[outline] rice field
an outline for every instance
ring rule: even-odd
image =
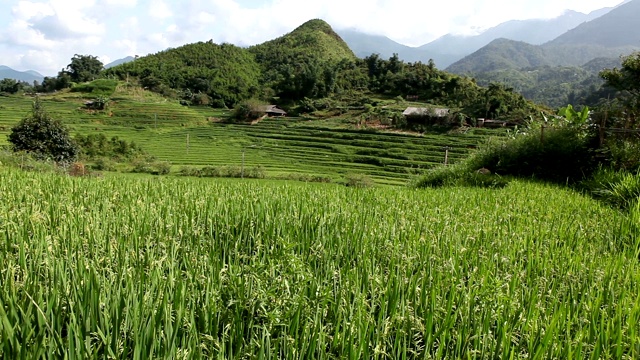
[[[46,109],[53,117],[62,121],[70,128],[73,135],[103,134],[108,138],[114,136],[127,141],[133,141],[159,160],[172,162],[174,174],[183,167],[232,166],[262,167],[269,177],[276,178],[294,174],[327,177],[339,182],[348,174],[365,174],[378,184],[391,185],[404,185],[415,175],[445,162],[445,148],[448,148],[448,163],[454,163],[466,157],[472,149],[492,136],[502,136],[499,131],[476,129],[467,133],[411,135],[350,128],[347,123],[355,121],[346,114],[345,124],[335,124],[336,120],[309,120],[300,118],[268,119],[255,125],[222,123],[210,120],[230,117],[230,111],[213,109],[209,107],[185,107],[174,101],[158,98],[145,99],[128,95],[117,97],[106,112],[94,113],[81,110],[84,99],[78,93],[62,93],[41,98]],[[0,146],[8,144],[6,138],[13,126],[30,111],[32,99],[27,97],[0,97]]]
[[[500,190],[460,188],[417,190],[398,188],[356,189],[328,184],[164,178],[75,178],[53,174],[30,173],[0,168],[0,359],[64,358],[101,359],[202,358],[235,359],[588,359],[636,359],[640,357],[640,298],[637,230],[625,215],[578,194],[550,186],[517,181]]]

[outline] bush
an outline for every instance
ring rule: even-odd
[[[91,168],[91,169],[101,171],[114,171],[116,170],[115,165],[111,160],[104,158],[97,158]]]
[[[67,128],[58,120],[54,120],[47,114],[37,97],[33,104],[31,114],[22,120],[15,126],[11,130],[8,140],[12,145],[14,151],[25,151],[31,153],[38,159],[45,159],[50,158],[58,162],[73,162],[76,158],[78,154],[78,147],[75,142],[71,139]]]
[[[640,143],[633,141],[618,140],[610,142],[606,146],[606,160],[610,163],[611,167],[617,170],[630,171],[636,171],[640,170]]]
[[[146,173],[156,175],[165,175],[170,173],[171,163],[167,161],[155,161],[152,157],[143,158],[137,159],[133,161],[133,167],[131,172],[138,173]]]
[[[585,137],[574,130],[566,128],[560,129],[546,130],[542,141],[540,133],[533,132],[505,142],[491,144],[473,155],[466,162],[467,170],[473,171],[481,168],[485,168],[496,174],[523,177],[529,177],[559,183],[576,182],[592,174],[596,167],[593,148],[593,137]]]
[[[412,183],[412,187],[424,188],[429,187],[433,188],[447,186],[464,186],[490,188],[503,188],[509,183],[508,179],[495,174],[485,173],[478,171],[471,171],[463,164],[449,166],[441,166],[430,170],[424,175]]]
[[[349,187],[364,188],[370,187],[374,186],[374,182],[369,176],[361,174],[347,174],[345,177],[345,185]]]
[[[250,120],[255,120],[259,118],[264,115],[263,109],[265,105],[259,100],[251,99],[239,103],[234,109],[233,115],[233,119],[241,121]]]
[[[601,186],[591,192],[597,197],[614,206],[624,209],[628,209],[635,205],[640,198],[640,173],[634,173],[604,171],[603,174],[598,174],[597,180]]]

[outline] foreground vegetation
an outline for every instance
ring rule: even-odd
[[[291,183],[225,182],[163,178],[138,179],[115,178],[89,179],[4,169],[0,169],[0,335],[0,358],[70,357],[81,358],[414,358],[636,358],[640,356],[638,283],[639,275],[637,231],[625,215],[582,196],[553,187],[517,181],[500,190],[449,188],[441,190],[353,189],[324,184],[299,186]]]

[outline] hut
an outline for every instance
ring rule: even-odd
[[[446,108],[430,108],[408,107],[403,113],[403,115],[408,122],[430,124],[430,125],[437,124],[446,124],[449,118],[450,110]]]
[[[287,116],[287,112],[276,105],[265,105],[262,109],[262,111],[266,116],[271,117],[283,117]]]

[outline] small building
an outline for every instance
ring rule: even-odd
[[[287,116],[287,112],[276,105],[267,105],[263,107],[262,111],[266,116],[273,117],[283,117]]]
[[[427,108],[409,107],[403,112],[403,116],[406,118],[407,122],[419,122],[429,124],[446,124],[449,118],[450,110],[446,108]]]

